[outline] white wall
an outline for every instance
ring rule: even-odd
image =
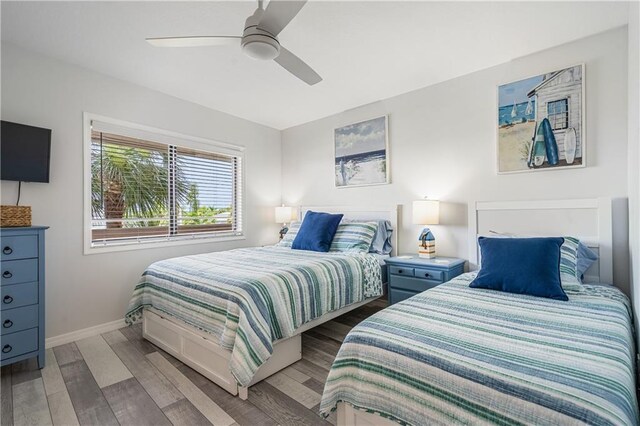
[[[23,184],[21,204],[32,206],[34,224],[51,226],[46,235],[46,335],[50,337],[123,318],[133,288],[146,266],[155,260],[189,254],[277,242],[277,227],[273,219],[273,206],[280,204],[281,155],[279,131],[74,66],[69,65],[7,45],[2,45],[2,119],[53,129],[50,184]],[[83,111],[191,135],[245,146],[246,186],[246,241],[230,243],[210,243],[103,254],[83,255],[83,166],[82,115]],[[17,183],[2,182],[2,204],[15,204]]]
[[[630,5],[628,31],[628,125],[629,153],[628,157],[629,173],[629,208],[631,268],[631,291],[635,315],[637,342],[640,346],[640,330],[638,319],[640,312],[640,33],[640,3],[633,1]]]
[[[399,247],[401,252],[415,252],[420,227],[411,224],[411,202],[426,195],[441,200],[441,225],[433,226],[439,254],[468,258],[467,207],[469,202],[479,200],[555,199],[609,196],[615,198],[614,261],[614,281],[627,293],[629,284],[627,187],[627,30],[621,28],[525,57],[488,69],[289,129],[283,131],[283,201],[291,205],[370,204],[403,204]],[[586,62],[586,113],[588,168],[507,175],[496,175],[496,85],[576,64]],[[333,129],[342,125],[389,113],[389,129],[392,185],[335,189],[333,173]]]

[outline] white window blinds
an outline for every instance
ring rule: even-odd
[[[241,206],[237,201],[239,193],[240,160],[236,157],[178,147],[176,151],[175,172],[177,177],[176,192],[176,206],[177,234],[188,234],[196,232],[231,230],[240,228]]]
[[[144,242],[231,235],[240,235],[242,231],[242,196],[241,192],[242,160],[241,155],[233,155],[223,148],[218,152],[190,148],[179,145],[179,140],[174,141],[162,135],[155,137],[152,133],[131,131],[100,125],[93,122],[91,135],[91,246],[140,243]]]

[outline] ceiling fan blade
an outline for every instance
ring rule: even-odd
[[[276,62],[292,74],[303,81],[310,85],[313,85],[322,81],[322,78],[308,65],[295,55],[283,47],[281,47],[279,56],[274,59]]]
[[[289,23],[298,13],[306,3],[306,0],[301,1],[275,0],[271,0],[268,4],[258,24],[258,28],[267,31],[276,37]]]
[[[240,44],[241,36],[187,36],[185,37],[170,37],[148,38],[145,40],[152,45],[158,47],[191,47],[214,46]]]

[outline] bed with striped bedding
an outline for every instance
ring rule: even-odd
[[[321,413],[327,417],[340,401],[351,404],[354,408],[377,414],[402,424],[525,424],[548,425],[569,424],[638,425],[638,409],[635,389],[634,344],[629,300],[615,286],[587,285],[567,291],[569,302],[493,291],[468,288],[476,273],[466,273],[449,282],[387,308],[359,324],[346,337],[330,371],[320,407]]]
[[[144,308],[151,307],[211,334],[212,340],[231,352],[230,369],[240,386],[248,385],[259,367],[267,361],[273,352],[273,343],[280,339],[291,337],[300,326],[329,312],[383,294],[379,263],[374,255],[355,253],[324,253],[296,250],[278,246],[240,249],[174,258],[154,263],[147,268],[134,290],[125,318],[129,324],[141,321]]]

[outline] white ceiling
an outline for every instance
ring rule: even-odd
[[[350,1],[330,2],[310,1],[279,36],[282,44],[312,66],[325,80],[311,87],[296,79],[274,62],[259,62],[245,56],[234,46],[178,49],[153,48],[144,41],[145,37],[188,35],[241,35],[245,18],[256,8],[256,2],[10,2],[2,1],[2,40],[190,101],[279,129],[283,129],[492,66],[525,55],[627,23],[628,3],[594,2],[354,2]]]

